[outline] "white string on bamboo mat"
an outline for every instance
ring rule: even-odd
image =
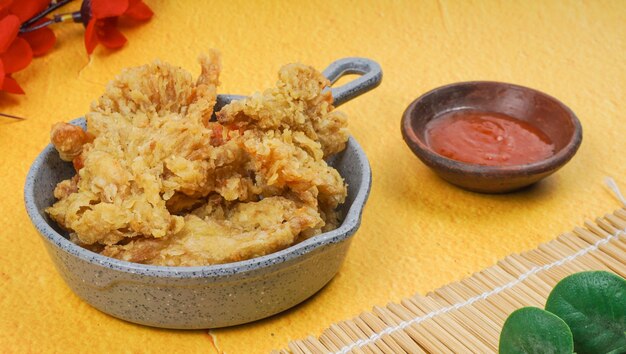
[[[462,302],[457,303],[453,305],[445,307],[422,316],[416,317],[410,320],[404,321],[395,326],[390,326],[379,332],[373,334],[366,339],[361,339],[343,347],[335,354],[346,354],[355,348],[359,348],[379,340],[384,336],[406,328],[442,314],[468,306],[479,300],[484,300],[503,291],[514,287],[522,282],[530,276],[542,271],[558,266],[562,265],[599,248],[601,246],[623,235],[626,235],[625,231],[620,230],[613,234],[567,257],[549,264],[539,267],[535,267],[525,273],[521,274],[518,278],[502,286],[498,287]]]
[[[621,201],[624,206],[626,206],[626,199],[622,194],[614,179],[610,177],[605,177],[605,183],[613,192],[616,197]]]
[[[599,247],[626,234],[626,230],[618,230],[617,232],[571,255],[546,265],[539,267],[534,267],[528,271],[522,274],[516,279],[502,286],[500,286],[464,301],[454,304],[415,318],[401,322],[395,326],[390,326],[379,332],[373,334],[366,339],[360,339],[350,344],[343,347],[334,354],[347,354],[352,350],[375,342],[379,340],[384,336],[406,328],[442,314],[468,306],[480,300],[484,300],[503,291],[514,287],[522,282],[530,276],[542,271],[548,270],[556,266],[560,266],[592,251],[598,250]],[[626,200],[621,193],[618,186],[612,178],[608,177],[604,179],[607,185],[626,206]]]

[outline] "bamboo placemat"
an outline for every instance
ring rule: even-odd
[[[511,312],[523,306],[534,306],[543,308],[551,290],[559,280],[570,274],[587,270],[607,270],[626,278],[626,209],[622,208],[593,222],[586,222],[584,228],[579,227],[533,250],[520,254],[514,254],[464,280],[447,285],[424,296],[417,295],[383,307],[377,307],[352,319],[333,324],[317,338],[312,336],[290,342],[287,348],[274,353],[482,353],[497,352],[499,336],[503,323]],[[623,197],[614,189],[622,201]]]

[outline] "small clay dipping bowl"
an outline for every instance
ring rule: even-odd
[[[555,98],[533,89],[506,83],[481,81],[456,83],[434,89],[413,101],[403,113],[401,128],[404,140],[417,157],[446,181],[468,190],[485,193],[503,193],[513,191],[532,184],[554,173],[572,158],[580,146],[582,139],[582,127],[574,113],[566,106]],[[547,135],[554,145],[554,154],[542,160],[526,164],[503,166],[491,166],[457,161],[443,156],[433,151],[426,141],[427,126],[430,121],[455,110],[469,110],[503,114],[527,122]]]

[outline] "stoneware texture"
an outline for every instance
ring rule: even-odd
[[[186,329],[212,328],[236,325],[267,317],[287,309],[303,301],[321,289],[338,271],[345,257],[353,235],[360,225],[362,211],[371,188],[371,171],[366,156],[357,142],[351,137],[344,151],[332,157],[328,162],[337,169],[348,185],[348,197],[340,209],[344,217],[341,226],[335,230],[319,235],[279,252],[245,261],[219,265],[196,267],[168,267],[137,264],[105,257],[82,248],[69,241],[67,233],[50,220],[44,210],[54,202],[53,189],[58,182],[71,176],[74,172],[71,164],[61,160],[53,146],[48,145],[31,166],[25,185],[25,201],[28,214],[42,237],[48,252],[64,280],[77,295],[96,308],[111,315],[128,321],[156,327]],[[344,66],[341,70],[334,70],[327,76],[333,82],[345,73],[359,73],[364,75],[340,88],[344,91],[333,92],[339,104],[376,87],[383,76],[378,64],[365,59],[349,58],[335,62]],[[239,96],[223,95],[218,100],[220,106]],[[79,118],[71,123],[85,128],[85,119]],[[354,67],[344,63],[357,63]]]
[[[533,89],[507,83],[480,81],[451,84],[432,90],[413,101],[403,113],[401,128],[404,140],[417,157],[444,179],[453,184],[472,191],[487,193],[503,193],[513,191],[532,184],[557,171],[574,156],[582,141],[582,127],[574,113],[566,106],[555,98]],[[428,147],[425,137],[427,123],[441,116],[443,113],[459,109],[469,109],[490,112],[502,113],[527,122],[538,128],[548,136],[555,146],[555,154],[548,158],[534,163],[510,166],[489,166],[460,162],[437,154]]]

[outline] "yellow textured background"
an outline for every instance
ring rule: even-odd
[[[619,205],[601,182],[609,174],[626,190],[626,3],[622,1],[219,1],[147,1],[157,15],[143,26],[122,28],[130,42],[119,52],[98,49],[89,60],[84,51],[81,25],[57,25],[58,41],[55,50],[15,76],[28,93],[23,97],[0,94],[0,112],[24,116],[28,120],[17,122],[0,117],[0,352],[187,352],[191,351],[262,352],[286,346],[287,341],[318,333],[329,325],[372,307],[430,290],[478,271],[508,254],[529,249]],[[28,167],[47,142],[51,123],[81,116],[119,70],[160,58],[199,73],[196,55],[210,47],[221,49],[224,67],[221,92],[246,94],[272,85],[281,64],[298,61],[323,69],[330,61],[347,56],[365,56],[381,63],[385,76],[380,87],[340,108],[349,114],[352,133],[365,149],[373,168],[373,189],[359,230],[339,275],[314,298],[287,312],[253,324],[210,331],[178,331],[154,329],[123,322],[95,310],[72,294],[57,274],[25,212],[21,195]],[[441,181],[413,156],[402,140],[398,125],[404,108],[417,96],[440,85],[465,80],[499,80],[533,87],[561,99],[578,115],[584,128],[583,145],[572,161],[558,173],[530,189],[513,194],[493,196],[466,192]]]

